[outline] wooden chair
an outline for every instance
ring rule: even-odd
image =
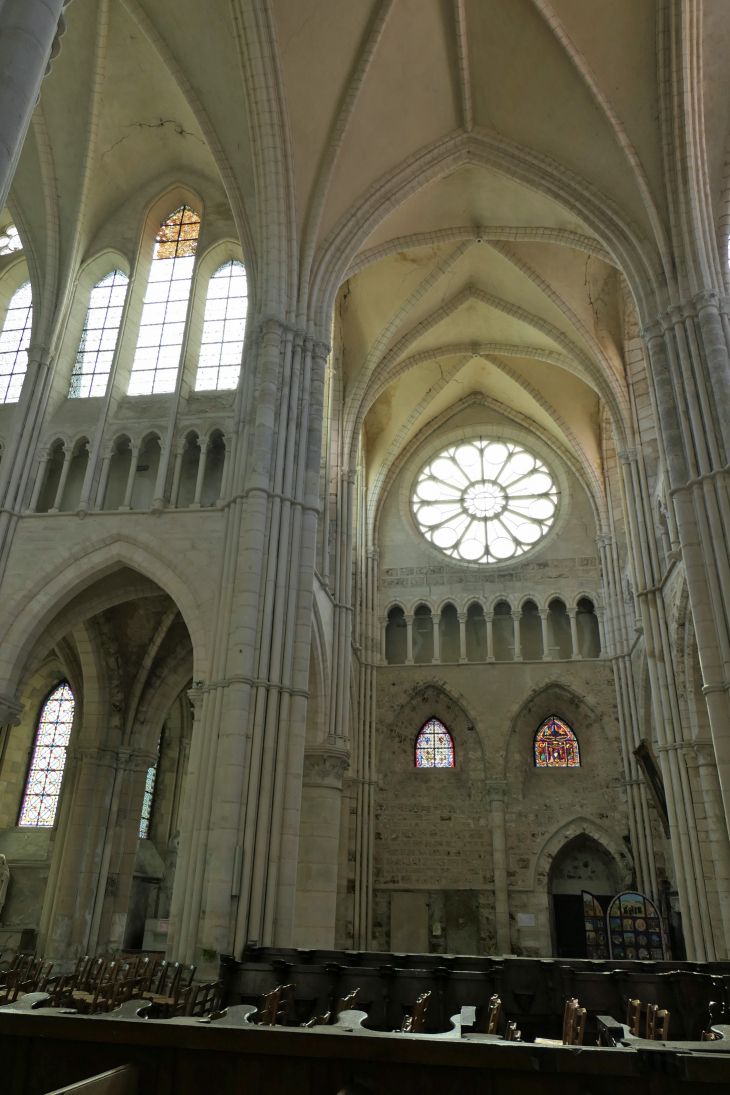
[[[328,1025],[331,1017],[331,1012],[327,1011],[322,1015],[316,1015],[300,1025],[304,1028],[311,1028],[318,1026]]]
[[[486,1034],[498,1034],[498,1026],[501,1009],[501,999],[496,994],[491,997],[489,1004],[489,1008],[487,1017]]]
[[[188,986],[182,993],[178,1006],[174,1013],[190,1017],[200,1017],[208,1015],[215,1010],[215,1006],[219,999],[223,985],[221,981]]]
[[[404,1017],[401,1028],[401,1032],[419,1033],[422,1032],[425,1024],[425,1015],[428,1005],[431,992],[429,991],[420,995],[416,1000],[411,1014]]]
[[[354,1006],[360,993],[360,988],[356,988],[345,997],[340,999],[337,1004],[333,1015],[332,1022],[335,1023],[339,1017],[340,1013],[347,1010],[351,1010]]]
[[[565,1007],[562,1039],[535,1038],[535,1044],[550,1045],[582,1045],[587,1013],[585,1008],[580,1007],[577,999],[573,998],[567,1001]]]
[[[259,1025],[272,1026],[286,1024],[295,986],[291,984],[279,986],[262,997],[255,1021]]]
[[[629,1028],[629,1032],[634,1036],[639,1037],[641,1010],[641,1001],[638,999],[629,999],[627,1009],[627,1015],[626,1024]]]
[[[505,1031],[504,1040],[510,1042],[521,1042],[521,1031],[517,1029],[515,1022],[509,1022]],[[541,1040],[535,1039],[536,1043]]]
[[[652,1004],[647,1007],[646,1032],[646,1038],[649,1040],[659,1040],[666,1041],[668,1037],[668,1033],[670,1018],[670,1012],[665,1009],[659,1010],[657,1004]]]

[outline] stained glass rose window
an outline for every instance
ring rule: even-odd
[[[419,474],[412,499],[413,511],[417,525],[427,540],[446,554],[464,562],[486,564],[507,560],[522,554],[541,540],[553,524],[557,512],[558,489],[550,472],[542,462],[519,445],[507,442],[480,439],[451,446],[441,452]]]

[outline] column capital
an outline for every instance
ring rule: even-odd
[[[489,781],[486,785],[487,794],[490,802],[504,802],[507,791],[507,785],[505,781]]]
[[[660,318],[644,326],[641,330],[641,336],[648,342],[654,339],[663,337],[665,329],[662,316]]]
[[[8,724],[14,726],[18,725],[25,705],[8,694],[4,693],[0,693],[0,727]]]
[[[511,611],[511,616],[514,621],[518,621],[522,618],[523,612],[519,609],[515,609]]]
[[[457,619],[459,623],[463,623],[467,621],[468,617],[468,612],[457,612]]]
[[[549,618],[549,608],[541,608],[537,610],[541,620],[545,620]]]
[[[342,788],[342,780],[350,760],[350,753],[349,749],[334,745],[324,744],[307,748],[304,754],[303,773],[303,786],[329,787],[338,790]]]
[[[406,624],[411,625],[413,624],[415,618],[414,614],[404,613],[404,617]]]
[[[329,343],[317,339],[313,339],[312,344],[312,349],[314,356],[326,359],[329,355],[331,351],[331,347]]]
[[[709,308],[715,311],[719,311],[720,301],[719,294],[714,290],[703,290],[693,296],[692,302],[697,311]]]

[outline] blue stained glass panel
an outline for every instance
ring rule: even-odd
[[[580,758],[578,742],[576,736],[566,722],[555,716],[551,716],[543,722],[536,734],[534,744],[535,766],[540,767],[575,767],[580,766]]]

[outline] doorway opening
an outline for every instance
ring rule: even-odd
[[[548,889],[550,905],[553,955],[560,958],[587,958],[587,945],[582,893],[587,890],[597,899],[605,915],[611,898],[621,889],[620,871],[614,857],[597,841],[586,834],[580,834],[567,842],[554,859],[548,877]]]

